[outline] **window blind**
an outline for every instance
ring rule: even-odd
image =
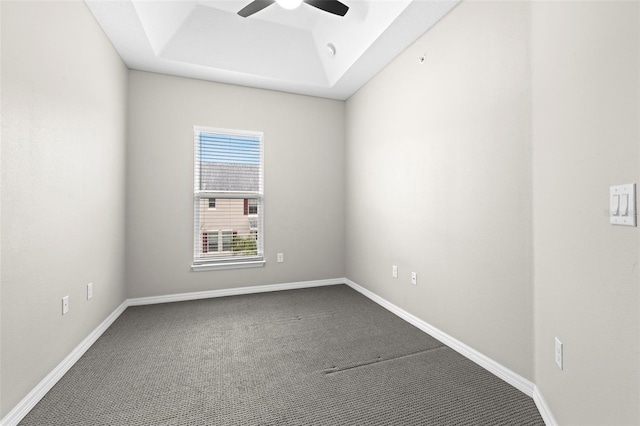
[[[257,132],[214,129],[194,126],[194,267],[203,266],[256,264],[264,261],[263,202],[263,135]]]

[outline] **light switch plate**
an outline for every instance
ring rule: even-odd
[[[627,185],[610,186],[610,207],[609,212],[611,224],[625,226],[637,226],[636,207],[636,184],[625,184]]]

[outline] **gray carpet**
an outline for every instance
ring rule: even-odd
[[[544,425],[532,399],[348,287],[334,286],[128,308],[23,420],[20,425],[296,425]]]

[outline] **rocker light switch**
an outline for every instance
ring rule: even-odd
[[[619,216],[619,206],[620,196],[618,195],[613,195],[611,198],[610,216]]]
[[[628,184],[624,185],[614,186],[610,187],[610,210],[609,214],[610,218],[610,223],[615,225],[630,226],[637,227],[636,210],[636,184]]]
[[[628,194],[622,194],[620,197],[620,216],[628,216],[628,201],[629,197]]]

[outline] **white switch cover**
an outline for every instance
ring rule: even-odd
[[[412,272],[411,275],[411,282],[413,285],[417,285],[417,274],[416,272]]]
[[[610,219],[610,223],[615,225],[630,226],[637,227],[636,208],[636,184],[628,184],[610,187],[610,207],[609,211]]]
[[[283,263],[284,261],[284,254],[282,253],[277,253],[277,262],[279,263]]]
[[[93,283],[88,283],[87,286],[87,300],[90,300],[93,296]]]
[[[393,278],[398,278],[398,269],[397,265],[392,265],[392,274]]]

